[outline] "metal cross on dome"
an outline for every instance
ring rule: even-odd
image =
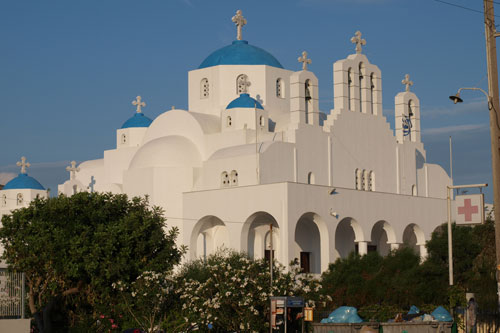
[[[137,110],[136,108],[137,113],[142,113],[141,107],[145,107],[146,105],[146,103],[144,102],[142,102],[142,100],[141,96],[137,96],[136,99],[137,100],[132,101],[132,104],[135,106],[137,106]]]
[[[22,156],[20,161],[17,162],[16,165],[21,167],[21,174],[25,174],[27,173],[26,168],[30,167],[31,166],[30,163],[26,162],[26,157]]]
[[[311,64],[311,59],[308,59],[307,57],[308,53],[305,51],[303,51],[302,54],[302,56],[298,58],[298,62],[301,62],[302,64],[302,68],[303,70],[307,70],[307,65],[310,64]]]
[[[236,15],[232,17],[232,22],[234,22],[236,24],[237,28],[237,40],[242,40],[242,28],[247,22],[245,18],[243,17],[242,12],[241,10],[237,10]]]
[[[410,76],[411,75],[407,74],[406,73],[404,81],[403,79],[401,84],[406,85],[406,92],[409,92],[410,90],[410,88],[413,84],[412,80],[411,82],[410,80]]]
[[[76,175],[77,174],[75,173],[80,171],[80,168],[78,167],[76,167],[76,161],[71,161],[71,166],[67,166],[66,169],[66,171],[70,172],[70,178],[71,180],[75,179]]]
[[[356,31],[355,36],[351,38],[351,42],[356,44],[356,48],[355,49],[357,54],[361,54],[363,44],[364,45],[366,45],[366,40],[361,38],[362,35],[360,31]]]

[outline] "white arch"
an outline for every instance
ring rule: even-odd
[[[365,240],[364,234],[361,226],[354,218],[350,217],[346,217],[341,220],[338,224],[335,231],[335,248],[337,252],[340,257],[345,257],[351,252],[355,250],[355,243],[364,242]]]
[[[320,273],[328,269],[329,260],[328,256],[330,243],[328,229],[326,224],[319,214],[311,212],[308,212],[301,215],[301,216],[297,221],[295,228],[294,237],[297,253],[294,254],[297,259],[301,251],[312,253],[311,262],[311,273]]]
[[[193,228],[190,239],[189,251],[191,259],[195,259],[201,255],[213,253],[218,247],[229,246],[229,240],[226,226],[222,220],[212,215],[208,215],[200,219]],[[203,252],[199,250],[200,237],[201,235],[206,247]]]
[[[241,237],[241,246],[240,251],[245,252],[252,258],[264,257],[266,234],[270,229],[271,224],[273,227],[273,234],[276,234],[278,240],[280,233],[279,225],[274,217],[266,212],[260,211],[254,213],[247,218],[242,228]],[[274,255],[275,259],[280,258],[281,246],[278,242],[278,244],[273,244]],[[273,235],[273,241],[276,239]]]
[[[373,225],[371,233],[371,243],[377,246],[377,251],[382,255],[386,255],[390,252],[391,248],[391,244],[396,244],[396,234],[393,227],[386,221],[380,220]]]

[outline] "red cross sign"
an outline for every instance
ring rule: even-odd
[[[474,194],[472,195],[458,195],[455,197],[456,203],[456,224],[479,224],[483,223],[484,219],[484,201],[483,194]]]

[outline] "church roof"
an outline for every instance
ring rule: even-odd
[[[239,97],[230,102],[226,108],[226,109],[239,108],[253,108],[264,109],[262,105],[256,100],[246,93],[242,93]]]
[[[121,128],[142,127],[149,127],[149,126],[152,122],[153,121],[142,113],[138,112],[124,123]]]
[[[199,69],[220,65],[267,65],[272,67],[283,68],[279,61],[272,55],[266,51],[258,47],[248,44],[248,41],[244,40],[234,40],[232,44],[219,49],[210,54],[200,65]]]
[[[24,173],[20,173],[18,176],[8,182],[3,188],[3,190],[16,189],[28,189],[45,190],[45,189],[37,180],[32,177],[31,177]]]

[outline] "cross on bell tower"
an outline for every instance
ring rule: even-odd
[[[76,161],[71,161],[71,166],[67,166],[66,169],[66,171],[70,172],[70,179],[73,180],[74,180],[76,176],[76,172],[79,172],[80,170],[80,168],[78,167],[76,167]]]
[[[137,100],[132,101],[132,104],[135,106],[137,106],[136,112],[138,113],[142,113],[141,107],[145,107],[146,105],[146,103],[144,102],[142,102],[142,100],[141,96],[137,96],[136,99]]]
[[[240,77],[238,85],[240,90],[242,94],[247,94],[248,92],[248,87],[252,86],[250,81],[248,81],[248,77],[245,75],[244,75]]]
[[[305,72],[307,69],[308,64],[311,64],[311,59],[308,59],[307,57],[308,53],[305,51],[303,51],[301,57],[298,57],[298,62],[301,62],[302,64],[302,68]]]
[[[21,157],[21,161],[18,161],[16,164],[16,165],[21,167],[21,174],[25,174],[27,173],[26,168],[30,167],[31,166],[30,163],[26,162],[26,157],[22,156],[24,157]]]
[[[237,10],[236,15],[232,17],[232,22],[234,22],[236,24],[237,28],[237,40],[242,40],[242,28],[247,22],[245,18],[243,17],[242,12],[241,10]]]
[[[361,54],[363,44],[364,45],[366,45],[366,40],[361,38],[362,35],[360,31],[356,31],[355,36],[351,38],[351,43],[355,43],[356,44],[356,48],[355,49],[357,54]]]
[[[405,91],[408,92],[410,91],[410,87],[414,84],[412,83],[414,82],[410,81],[410,76],[411,75],[407,74],[406,73],[404,81],[403,79],[401,84],[406,85]]]

